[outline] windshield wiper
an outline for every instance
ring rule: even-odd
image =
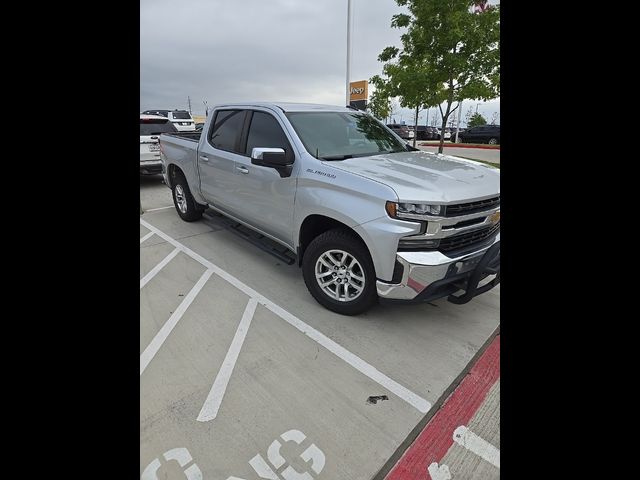
[[[335,155],[323,156],[319,157],[320,159],[330,161],[335,161],[344,160],[346,159],[353,158],[353,155],[349,154],[345,155]]]

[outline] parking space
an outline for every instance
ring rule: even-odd
[[[182,222],[172,207],[170,191],[157,180],[141,179],[141,203],[146,213],[141,217],[140,294],[141,361],[140,368],[141,474],[143,479],[168,478],[243,480],[261,479],[307,480],[316,479],[372,479],[457,378],[499,325],[499,286],[461,307],[439,299],[431,304],[378,306],[358,317],[342,317],[321,307],[308,293],[299,268],[283,262],[238,238],[215,215],[194,223]]]

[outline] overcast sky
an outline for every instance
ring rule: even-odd
[[[347,0],[140,0],[140,32],[140,109],[187,109],[187,96],[191,97],[193,115],[204,115],[204,100],[210,106],[224,102],[257,101],[280,101],[321,103],[335,105],[345,105]],[[391,16],[402,11],[393,0],[352,0],[352,48],[351,81],[364,80],[381,73],[382,65],[376,58],[386,46],[401,46],[400,36],[403,30],[390,28]],[[495,111],[499,114],[499,99],[479,104],[478,111],[490,120]],[[394,119],[412,124],[412,114],[405,108]],[[476,109],[476,102],[468,101],[463,104],[463,119],[468,108]],[[426,114],[422,112],[419,123],[424,124]]]

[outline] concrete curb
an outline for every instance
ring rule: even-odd
[[[481,149],[500,150],[500,146],[493,146],[485,145],[487,146],[481,145],[482,146],[454,143],[446,143],[446,141],[443,145],[444,148],[450,147],[457,148],[472,148]],[[421,143],[420,146],[428,146],[437,147],[440,145],[438,144]]]

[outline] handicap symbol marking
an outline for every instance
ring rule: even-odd
[[[202,480],[203,478],[202,474],[198,466],[194,463],[185,469],[185,466],[193,461],[192,456],[186,448],[174,448],[164,453],[163,456],[166,461],[176,460],[181,467],[182,467],[187,480]],[[156,457],[144,470],[141,476],[141,480],[159,480],[157,473],[161,466],[161,461]]]
[[[287,462],[280,452],[283,444],[276,438],[270,445],[267,450],[267,455],[268,463],[259,453],[250,460],[249,464],[260,478],[266,480],[314,480],[314,477],[307,471],[299,472],[290,465],[283,469],[279,475],[275,472],[282,468]],[[306,462],[311,461],[310,469],[318,476],[324,468],[326,459],[322,450],[313,443],[300,454],[300,458]],[[305,434],[298,430],[292,429],[282,434],[280,437],[284,442],[292,441],[300,446],[306,438]],[[230,475],[226,480],[245,480]]]

